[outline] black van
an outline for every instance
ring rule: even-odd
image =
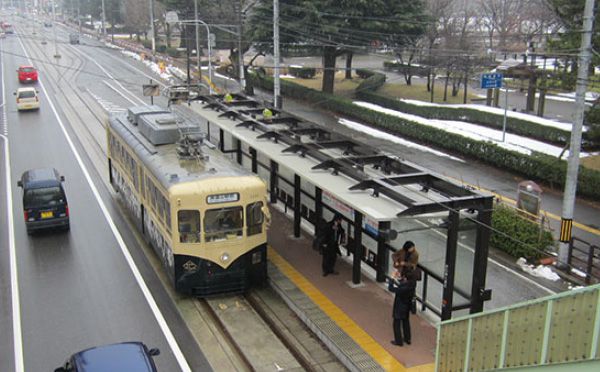
[[[38,230],[50,228],[62,228],[68,231],[70,227],[69,220],[69,210],[67,201],[63,186],[64,176],[60,176],[57,170],[53,168],[46,168],[44,169],[35,169],[24,172],[19,182],[18,180],[18,186],[23,188],[23,202],[24,218],[28,234]]]

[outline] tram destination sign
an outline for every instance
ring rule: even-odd
[[[207,204],[216,204],[221,203],[234,202],[238,201],[240,197],[239,193],[227,193],[223,194],[216,194],[207,196]]]
[[[503,79],[503,74],[499,73],[485,73],[481,75],[481,88],[484,89],[493,89],[500,88],[502,87]]]

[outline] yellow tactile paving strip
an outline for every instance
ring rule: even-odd
[[[325,313],[368,354],[383,368],[388,371],[427,372],[434,371],[434,363],[407,368],[390,354],[377,342],[313,285],[300,273],[295,269],[273,249],[269,246],[268,256],[271,262]]]

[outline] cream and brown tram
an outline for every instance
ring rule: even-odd
[[[221,154],[208,143],[194,125],[157,106],[131,107],[126,113],[111,114],[107,127],[109,171],[110,182],[143,235],[156,252],[177,291],[198,296],[240,292],[265,283],[267,278],[266,233],[268,214],[266,185],[259,177],[243,169]]]

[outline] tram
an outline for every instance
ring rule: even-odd
[[[181,119],[174,114],[157,106],[130,107],[126,112],[111,114],[107,128],[109,180],[142,234],[155,250],[177,291],[201,297],[227,293],[243,292],[252,287],[263,285],[267,278],[266,231],[270,216],[267,206],[267,185],[257,176],[241,168],[223,155],[208,142],[195,124]]]

